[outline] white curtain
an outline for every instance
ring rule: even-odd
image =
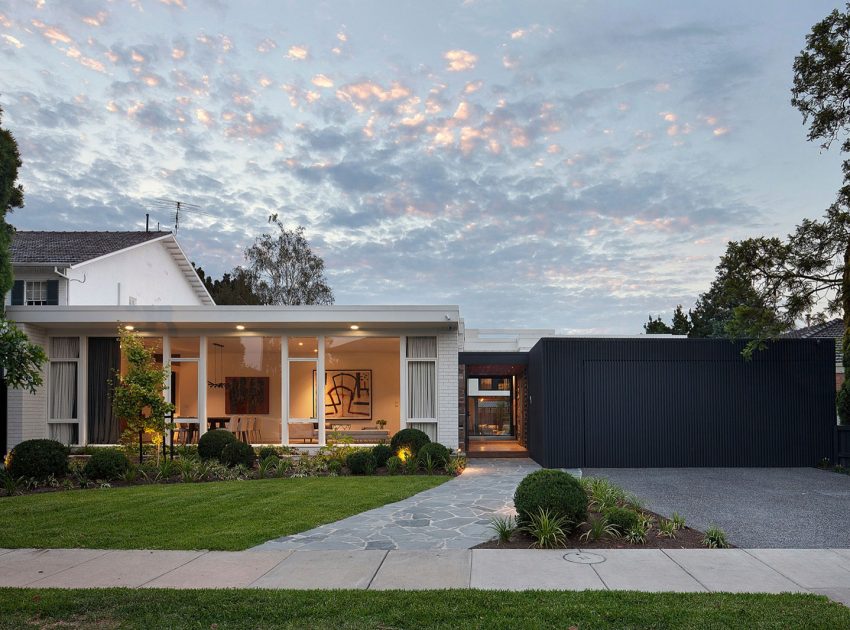
[[[77,415],[77,362],[52,361],[50,365],[50,419],[75,419]]]
[[[436,358],[437,354],[437,348],[436,337],[407,337],[407,358]]]
[[[426,433],[433,443],[437,441],[437,424],[434,422],[411,422],[407,424],[409,428],[417,429]]]
[[[78,443],[78,438],[77,434],[78,424],[62,423],[60,424],[49,424],[49,438],[67,445],[72,445]]]
[[[80,341],[78,337],[51,337],[50,356],[51,359],[75,359],[79,358],[79,353]]]
[[[436,404],[435,361],[408,361],[408,418],[436,418]]]

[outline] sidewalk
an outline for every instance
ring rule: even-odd
[[[697,591],[754,592],[812,592],[824,595],[850,606],[850,549],[608,550],[463,550],[407,551],[400,550],[322,551],[284,550],[231,552],[59,549],[0,549],[0,587],[28,587],[89,588],[110,587],[311,589],[443,589],[447,588],[576,590],[595,589],[686,592]]]

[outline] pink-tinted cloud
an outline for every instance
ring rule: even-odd
[[[460,49],[446,51],[443,56],[447,63],[447,70],[451,72],[457,72],[466,71],[474,69],[478,60],[478,56],[466,50]]]

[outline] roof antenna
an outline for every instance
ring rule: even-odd
[[[159,198],[154,200],[153,204],[157,207],[163,209],[174,210],[174,233],[176,234],[179,228],[181,211],[192,210],[200,210],[200,206],[181,201]]]
[[[149,233],[149,223],[150,217],[149,213],[146,213],[146,227],[145,232],[148,233]]]

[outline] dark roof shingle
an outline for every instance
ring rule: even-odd
[[[136,231],[15,231],[12,236],[10,251],[13,264],[61,264],[74,265],[162,237],[170,233],[166,231],[152,232]]]
[[[782,336],[790,338],[831,338],[835,339],[842,338],[844,333],[843,319],[837,318],[828,321],[812,325],[788,332]]]

